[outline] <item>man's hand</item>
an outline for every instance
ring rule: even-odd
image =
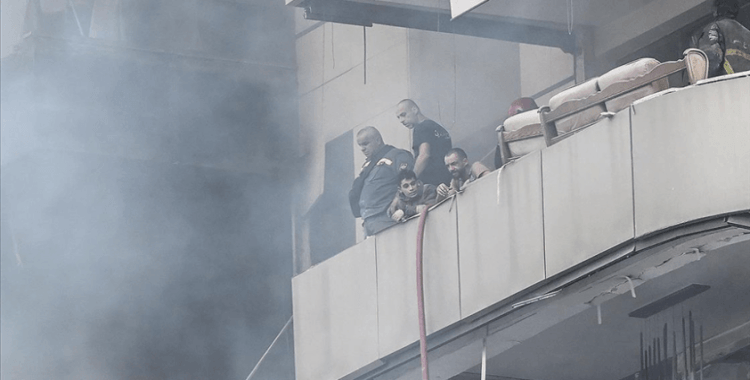
[[[450,188],[446,185],[442,183],[436,188],[436,191],[439,197],[444,198],[445,198],[452,194]]]
[[[426,205],[417,205],[416,208],[416,212],[417,214],[421,214],[422,211],[427,207],[429,207]]]
[[[396,210],[396,212],[395,210],[391,216],[392,220],[396,221],[397,222],[401,221],[404,215],[404,211],[400,209]]]

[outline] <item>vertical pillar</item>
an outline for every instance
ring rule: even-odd
[[[594,42],[593,33],[590,29],[580,26],[578,26],[575,32],[575,44],[574,61],[575,83],[580,84],[586,81],[586,79],[592,76],[594,74],[588,72],[594,59]]]

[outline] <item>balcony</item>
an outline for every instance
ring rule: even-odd
[[[613,287],[596,282],[565,295],[565,288],[590,275],[597,281],[622,275],[627,268],[644,271],[670,261],[659,268],[662,274],[701,259],[702,255],[686,255],[681,250],[710,241],[713,247],[750,242],[750,227],[735,228],[733,220],[747,221],[750,206],[750,72],[707,81],[636,102],[628,108],[545,149],[532,153],[477,181],[457,197],[438,206],[428,214],[425,232],[424,280],[428,342],[437,372],[440,366],[465,369],[475,365],[485,338],[490,358],[607,299],[629,291],[624,279]],[[297,379],[382,378],[419,378],[416,344],[418,338],[415,256],[417,221],[413,220],[373,236],[293,278],[294,333]],[[557,300],[522,315],[512,305],[520,300],[563,289]],[[702,240],[682,240],[666,249],[659,244],[699,233]],[[636,287],[648,280],[644,277],[635,283]]]

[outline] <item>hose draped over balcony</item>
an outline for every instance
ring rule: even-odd
[[[420,334],[420,350],[422,374],[422,380],[429,380],[428,363],[427,353],[426,332],[424,301],[423,272],[423,249],[425,221],[430,207],[425,207],[420,214],[417,237],[416,262],[417,297],[419,326]]]

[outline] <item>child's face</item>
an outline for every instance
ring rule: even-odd
[[[417,196],[418,192],[418,181],[415,179],[405,179],[400,182],[399,191],[406,197],[411,199]]]

